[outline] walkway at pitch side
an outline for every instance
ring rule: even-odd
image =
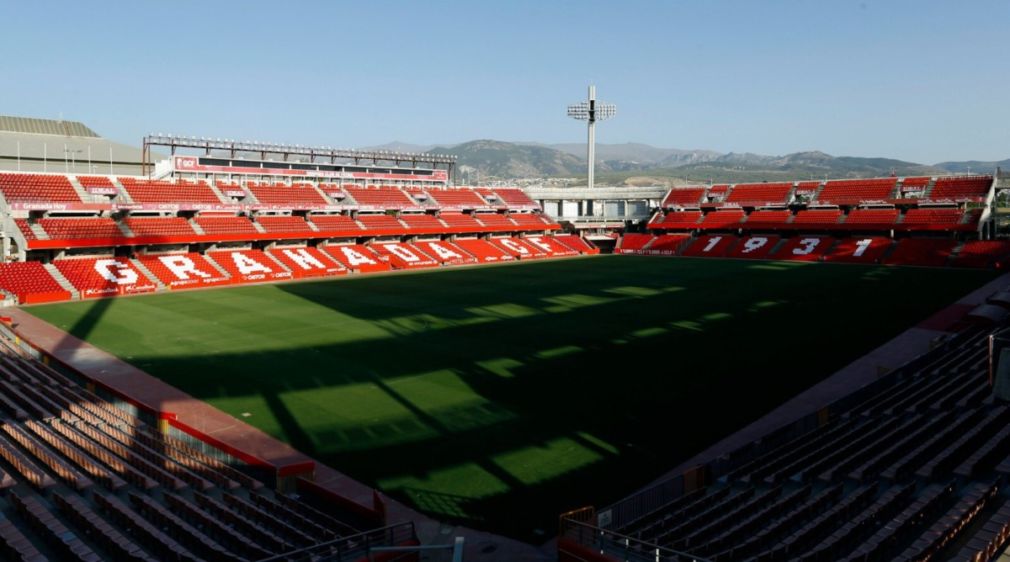
[[[3,313],[11,318],[14,329],[24,340],[40,351],[99,385],[151,412],[170,416],[216,441],[216,445],[226,451],[240,452],[279,474],[299,470],[314,462],[313,482],[327,490],[368,509],[372,509],[375,490],[316,460],[263,432],[231,416],[98,348],[47,323],[23,309],[7,309]],[[413,521],[421,544],[451,544],[457,535],[465,538],[465,561],[511,560],[518,562],[540,562],[556,559],[556,552],[549,544],[542,548],[497,535],[438,522],[383,494],[388,523]]]

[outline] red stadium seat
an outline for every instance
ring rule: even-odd
[[[468,252],[449,241],[439,241],[419,241],[414,243],[421,251],[442,263],[446,265],[456,265],[477,263],[478,259],[469,254]]]
[[[317,190],[311,184],[294,184],[290,185],[280,184],[264,184],[258,185],[253,182],[248,182],[247,187],[260,204],[280,207],[286,209],[309,209],[329,204]]]
[[[81,200],[67,176],[61,175],[6,173],[0,173],[0,190],[8,203],[81,203]]]
[[[662,208],[681,207],[697,207],[701,202],[702,198],[706,192],[706,188],[672,188],[664,199],[661,205]]]
[[[846,180],[834,180],[828,181],[816,199],[818,202],[842,205],[857,205],[865,201],[880,201],[890,199],[893,195],[897,182],[897,177],[881,178]]]
[[[777,230],[786,227],[789,220],[792,216],[791,210],[753,210],[747,217],[745,222],[741,227],[751,230],[768,230],[772,229]]]
[[[409,231],[408,227],[404,226],[397,218],[391,215],[383,214],[359,214],[357,218],[367,231],[365,235],[382,235],[405,234]]]
[[[793,220],[791,226],[796,229],[808,229],[815,230],[828,229],[837,224],[843,215],[841,211],[837,209],[811,209],[798,211]]]
[[[794,184],[790,182],[781,182],[779,183],[737,184],[733,187],[725,201],[729,203],[736,203],[747,206],[773,205],[786,203]]]
[[[730,235],[704,235],[693,240],[682,252],[682,256],[701,257],[724,257],[729,250],[737,241],[737,237]]]
[[[230,280],[201,254],[195,253],[177,253],[171,254],[138,256],[138,260],[165,285],[172,289],[180,289],[229,284]]]
[[[308,217],[311,222],[315,225],[321,236],[337,237],[346,236],[359,236],[364,235],[363,227],[351,217],[346,215],[319,215],[313,214]]]
[[[875,236],[840,239],[837,243],[825,257],[825,261],[834,262],[859,263],[878,263],[883,256],[891,246],[893,242],[890,238]]]
[[[124,234],[117,224],[111,218],[99,217],[91,218],[41,218],[38,223],[51,239],[102,239],[108,241],[110,245],[116,243],[117,239],[124,239]]]
[[[652,234],[630,233],[626,233],[620,239],[615,249],[615,253],[632,254],[636,254],[643,253],[644,248],[655,238]]]
[[[583,254],[599,254],[599,249],[581,237],[576,235],[568,235],[556,234],[555,239],[565,245]]]
[[[742,226],[740,223],[745,216],[744,211],[740,209],[722,209],[706,213],[697,228],[706,229],[736,229]]]
[[[472,238],[459,238],[454,241],[455,244],[476,258],[482,263],[488,263],[515,260],[513,254],[496,245],[492,244],[488,240]]]
[[[256,236],[261,234],[246,216],[198,216],[193,220],[206,234],[211,235],[221,234],[230,235],[251,235]]]
[[[652,255],[675,255],[684,243],[691,238],[690,234],[663,234],[656,237],[648,247],[648,248],[640,252],[641,253]]]
[[[390,264],[382,259],[366,246],[359,244],[348,244],[344,245],[328,245],[318,247],[324,252],[346,268],[353,271],[368,273],[366,272],[386,271],[391,268]]]
[[[751,235],[742,237],[738,243],[727,252],[727,257],[736,258],[761,259],[766,258],[779,241],[779,236],[771,235]]]
[[[487,207],[488,203],[474,190],[467,188],[447,188],[443,189],[428,189],[427,192],[436,203],[443,209],[474,209]]]
[[[521,239],[533,247],[538,248],[546,252],[551,256],[571,256],[578,255],[579,252],[568,247],[555,240],[553,236],[530,236],[528,235]]]
[[[275,260],[260,250],[250,249],[234,249],[230,250],[218,250],[206,253],[206,257],[227,271],[233,283],[246,282],[259,282],[289,279],[293,277],[292,273]]]
[[[489,241],[514,257],[521,260],[530,259],[536,259],[548,257],[549,254],[541,249],[526,242],[521,239],[505,237],[506,238],[491,238]]]
[[[851,210],[844,220],[844,228],[848,229],[863,230],[888,230],[894,227],[899,215],[899,210],[890,208],[882,209],[877,208],[875,209],[855,209]]]
[[[315,247],[287,247],[267,250],[266,253],[287,267],[295,278],[331,276],[348,274],[348,270]]]
[[[378,210],[394,210],[408,208],[414,208],[419,205],[398,188],[385,186],[362,187],[345,185],[345,190],[359,205],[361,209]]]
[[[65,278],[70,282],[83,298],[101,297],[154,292],[158,287],[132,264],[128,258],[120,257],[106,257],[104,258],[83,258],[56,260],[54,264]]]
[[[662,213],[657,214],[648,226],[651,229],[658,229],[663,230],[668,229],[683,230],[697,228],[699,221],[702,217],[702,211],[671,211],[664,214]]]
[[[884,263],[902,265],[941,266],[946,265],[947,261],[957,244],[955,240],[928,238],[907,238],[899,240],[891,255],[884,258]]]
[[[314,236],[315,232],[303,217],[297,216],[275,215],[262,215],[256,217],[256,222],[268,233],[280,233],[303,234],[307,236]]]
[[[410,269],[432,267],[438,266],[441,262],[429,256],[422,251],[408,243],[393,242],[389,243],[381,242],[383,243],[374,243],[369,247],[378,255],[390,264],[394,269]]]
[[[956,200],[979,201],[984,199],[987,195],[993,182],[992,176],[976,176],[974,177],[944,177],[938,178],[929,196],[932,200]]]
[[[27,262],[14,262],[6,263],[0,262],[0,289],[16,297],[20,303],[25,304],[66,300],[71,299],[71,294],[60,286],[58,282],[53,278],[40,262],[29,261]]]
[[[137,203],[168,204],[221,205],[222,201],[211,189],[208,184],[203,181],[194,182],[183,180],[176,182],[162,181],[120,177],[119,180],[133,201]]]
[[[1010,241],[1004,240],[972,240],[964,243],[951,260],[951,264],[962,267],[975,267],[979,268],[992,267],[1005,268],[1010,258]]]
[[[829,237],[800,235],[789,239],[782,243],[769,257],[778,260],[809,261],[818,261],[830,248],[835,239]]]

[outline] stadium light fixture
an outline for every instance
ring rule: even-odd
[[[595,85],[589,85],[588,100],[567,106],[567,115],[572,118],[588,122],[587,157],[587,185],[590,190],[594,187],[595,149],[595,123],[599,120],[605,120],[616,116],[616,105],[596,101]]]

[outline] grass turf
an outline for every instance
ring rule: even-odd
[[[439,517],[529,539],[551,535],[559,512],[587,504],[602,505],[625,495],[993,277],[993,272],[724,260],[604,256],[591,258],[353,278],[331,281],[241,287],[33,307],[31,312],[351,475]]]

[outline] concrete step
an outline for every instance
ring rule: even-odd
[[[158,291],[162,291],[166,290],[166,286],[159,280],[159,278],[150,271],[143,262],[135,258],[130,258],[130,263],[139,271],[157,285]]]
[[[72,294],[74,300],[80,299],[80,295],[77,290],[61,272],[51,263],[43,264],[43,266],[57,282],[60,286]]]

